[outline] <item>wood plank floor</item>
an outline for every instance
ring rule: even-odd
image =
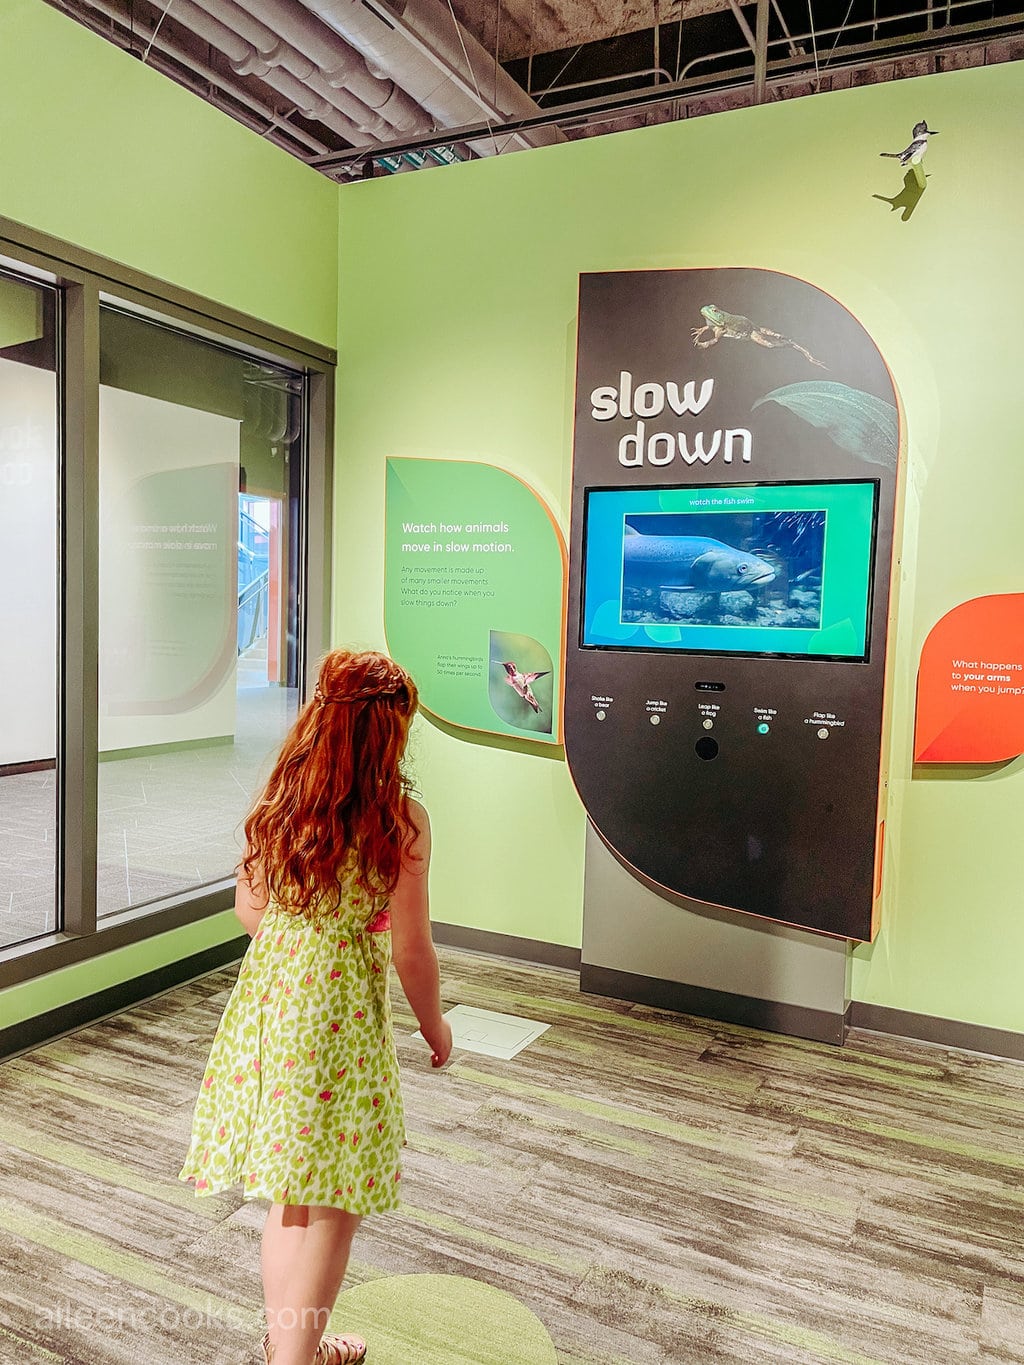
[[[402,1210],[363,1224],[348,1284],[386,1275],[431,1272],[479,1278],[514,1294],[546,1324],[563,1365],[738,1365],[749,1362],[867,1365],[1024,1365],[1024,1065],[854,1032],[843,1050],[580,995],[575,974],[444,949],[441,955],[444,999],[542,1020],[552,1027],[512,1062],[461,1053],[442,1076],[430,1072],[403,998],[394,998],[410,1129]],[[262,1210],[229,1195],[198,1202],[175,1178],[185,1149],[193,1099],[233,973],[222,972],[0,1066],[0,1365],[242,1365],[253,1360],[259,1325],[258,1247]]]

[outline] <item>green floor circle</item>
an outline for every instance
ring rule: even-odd
[[[340,1294],[329,1331],[358,1333],[368,1342],[367,1365],[482,1365],[557,1365],[557,1356],[549,1334],[537,1317],[509,1293],[462,1276],[425,1274],[388,1277],[367,1282]]]

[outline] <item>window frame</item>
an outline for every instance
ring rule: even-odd
[[[57,287],[59,562],[57,785],[57,931],[0,950],[0,990],[205,919],[232,906],[233,877],[106,917],[96,924],[99,604],[99,398],[101,307],[112,306],[253,356],[301,371],[305,375],[303,489],[298,596],[300,675],[305,696],[316,661],[329,644],[335,351],[204,297],[0,216],[0,266],[20,278]]]

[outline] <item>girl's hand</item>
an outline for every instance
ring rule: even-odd
[[[436,1069],[443,1067],[450,1055],[452,1047],[452,1032],[449,1023],[442,1017],[437,1028],[431,1030],[429,1034],[423,1029],[425,1041],[431,1048],[431,1066]]]

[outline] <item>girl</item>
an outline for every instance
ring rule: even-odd
[[[426,811],[411,797],[401,764],[418,695],[410,675],[381,653],[337,650],[324,659],[315,692],[286,739],[265,790],[246,821],[247,848],[239,869],[235,912],[252,939],[215,1038],[195,1111],[191,1148],[181,1174],[203,1196],[242,1182],[244,1197],[271,1201],[261,1245],[267,1332],[262,1344],[267,1365],[355,1365],[366,1357],[366,1344],[354,1336],[322,1336],[344,1276],[353,1235],[363,1215],[397,1206],[404,1125],[387,986],[391,959],[432,1054],[432,1066],[442,1067],[451,1052],[451,1030],[441,1014],[438,967],[430,930],[427,893],[430,835]]]

